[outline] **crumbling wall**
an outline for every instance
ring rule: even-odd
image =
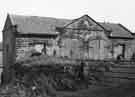
[[[23,38],[16,38],[16,59],[19,59],[23,57],[28,56],[26,57],[30,56],[31,53],[36,52],[43,53],[42,49],[44,48],[44,43],[46,45],[45,50],[46,48],[46,54],[48,55],[52,55],[53,54],[53,50],[54,40],[53,39],[49,39],[37,38],[25,38],[21,37]]]

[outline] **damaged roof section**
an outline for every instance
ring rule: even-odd
[[[121,24],[107,23],[101,23],[97,22],[93,19],[87,15],[85,15],[77,19],[72,20],[68,19],[61,19],[49,17],[30,16],[24,16],[20,15],[8,14],[8,16],[13,26],[17,25],[17,32],[21,33],[22,34],[44,34],[55,35],[59,33],[56,31],[56,27],[64,28],[67,27],[67,28],[71,26],[72,24],[74,27],[73,23],[78,21],[82,19],[83,21],[83,19],[87,21],[88,21],[89,25],[92,24],[95,26],[93,28],[97,27],[97,29],[103,29],[109,38],[125,38],[132,39],[133,37],[132,32],[130,31],[125,27]]]

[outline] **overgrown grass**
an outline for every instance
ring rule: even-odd
[[[94,85],[90,83],[86,80],[82,80],[78,77],[76,72],[72,72],[72,70],[69,71],[71,72],[66,71],[65,72],[63,67],[66,66],[71,65],[76,67],[79,66],[80,63],[74,60],[63,58],[52,57],[46,56],[34,56],[36,57],[26,58],[22,59],[17,62],[12,68],[13,68],[15,72],[15,76],[13,81],[9,84],[7,86],[1,87],[0,94],[1,96],[0,97],[31,97],[130,97],[135,96],[134,89],[135,91],[135,87],[134,83],[131,83],[123,84],[118,87],[106,87],[102,86]],[[90,68],[94,71],[93,72],[97,69],[101,71],[105,71],[101,68],[105,66],[106,66],[107,62],[106,63],[102,62],[99,65],[98,61],[95,66]],[[110,65],[112,64],[110,61]],[[101,76],[101,74],[98,75]]]

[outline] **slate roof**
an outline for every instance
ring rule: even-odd
[[[110,34],[109,36],[112,37],[121,38],[119,37],[126,38],[133,38],[132,32],[130,31],[125,27],[121,24],[107,23],[100,23],[104,28],[112,32]]]
[[[48,34],[46,33],[52,34],[56,34],[56,27],[63,27],[68,24],[69,24],[73,21],[75,20],[65,19],[61,19],[49,17],[45,17],[33,16],[27,16],[17,15],[9,14],[9,16],[13,25],[17,25],[17,31],[24,34]],[[107,30],[111,31],[110,33],[108,32],[108,36],[112,37],[123,38],[133,38],[133,36],[129,30],[127,28],[120,24],[108,23],[102,23],[96,22],[100,25]]]
[[[60,19],[48,17],[31,16],[27,16],[15,15],[11,14],[13,15],[9,15],[12,23],[13,25],[17,25],[17,31],[24,34],[29,34],[27,33],[32,34],[30,33],[34,34],[32,33],[37,34],[37,33],[40,34],[45,34],[50,33],[48,34],[53,34],[57,31],[55,31],[56,26],[60,26],[60,27],[64,25],[70,21],[66,19]]]

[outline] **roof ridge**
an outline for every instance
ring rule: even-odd
[[[88,15],[86,14],[84,14],[84,15],[78,18],[74,19],[69,23],[62,28],[65,28],[71,24],[72,24],[78,20],[84,17],[88,17],[89,18],[95,23],[103,29],[103,30],[108,31],[107,29],[103,27],[100,23],[95,20]]]
[[[25,15],[13,14],[8,13],[8,15],[12,17],[12,16],[25,17],[30,17],[41,18],[45,18],[56,19],[63,20],[61,19],[67,20],[71,20],[73,19],[63,18],[59,18],[46,16],[40,16],[36,15],[38,16],[34,15]]]

